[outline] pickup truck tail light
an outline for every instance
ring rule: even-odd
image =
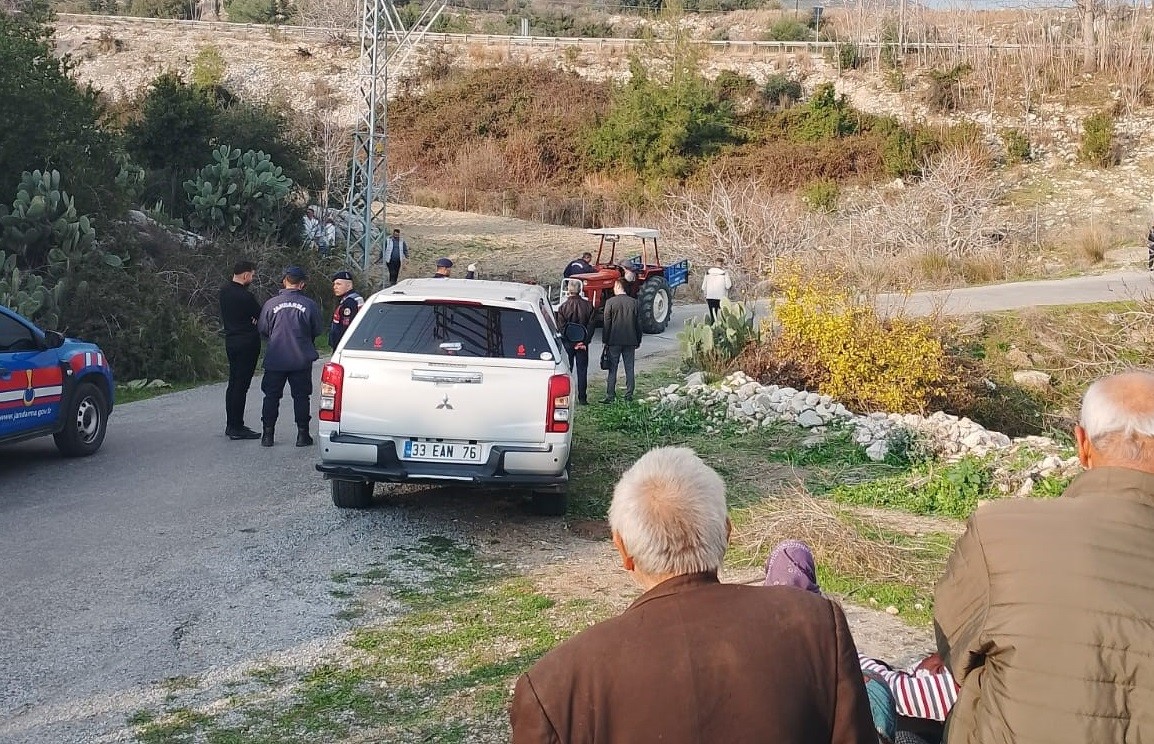
[[[569,375],[554,375],[549,379],[548,394],[548,408],[546,426],[546,433],[563,433],[569,431],[570,421],[571,382]]]
[[[344,372],[342,365],[332,363],[326,363],[322,370],[320,389],[321,400],[318,415],[321,421],[340,422]]]

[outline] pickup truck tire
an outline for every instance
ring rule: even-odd
[[[534,491],[531,496],[530,508],[536,514],[544,516],[564,516],[567,511],[567,494],[563,491]]]
[[[109,407],[106,397],[99,387],[86,381],[78,385],[62,412],[63,428],[54,435],[54,441],[59,451],[66,457],[80,457],[92,455],[99,449],[105,437]]]
[[[643,285],[637,296],[642,329],[645,333],[656,334],[664,332],[671,318],[672,304],[672,292],[664,276],[651,276]]]
[[[375,484],[371,482],[340,480],[331,480],[332,498],[334,505],[340,508],[365,509],[371,505]]]

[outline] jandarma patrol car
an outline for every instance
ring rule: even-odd
[[[102,351],[94,344],[67,338],[55,331],[43,331],[26,319],[5,307],[0,306],[0,445],[50,434],[64,456],[76,457],[91,455],[99,449],[105,436],[108,417],[112,409],[114,385],[112,371]]]

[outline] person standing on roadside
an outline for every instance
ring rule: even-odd
[[[588,346],[591,340],[593,308],[591,303],[580,294],[580,283],[572,282],[567,285],[567,299],[557,308],[556,317],[562,331],[570,368],[575,370],[579,404],[587,404],[587,382],[589,351]],[[578,341],[571,340],[567,331],[570,325],[579,326],[583,331],[583,338]]]
[[[609,368],[607,378],[606,397],[600,402],[608,404],[614,402],[617,371],[619,362],[624,362],[626,389],[625,400],[632,400],[635,386],[635,351],[642,343],[642,330],[639,317],[637,300],[627,294],[623,281],[619,280],[614,283],[614,296],[605,302],[603,310],[603,333],[602,340],[608,355]]]
[[[403,260],[407,260],[409,256],[409,248],[406,241],[402,238],[400,229],[394,228],[390,237],[386,239],[382,260],[387,267],[389,275],[389,285],[396,284]]]
[[[261,435],[244,424],[244,414],[248,392],[257,364],[261,347],[261,340],[257,325],[261,306],[249,289],[255,275],[255,265],[252,261],[242,260],[234,264],[231,280],[223,285],[219,299],[222,323],[225,336],[225,348],[229,366],[229,377],[225,395],[226,425],[225,434],[232,440],[258,439]]]
[[[441,257],[436,262],[435,274],[430,278],[450,278],[453,266],[453,262],[448,257]]]
[[[709,268],[702,283],[702,290],[705,296],[709,314],[710,323],[714,322],[719,311],[722,300],[728,299],[728,292],[732,286],[732,280],[728,272],[724,267],[723,262],[719,262],[718,266]]]
[[[347,271],[339,271],[332,276],[334,295],[339,299],[333,315],[328,337],[330,348],[335,349],[354,318],[364,304],[364,300],[358,293],[353,290],[353,278],[351,273]]]
[[[283,276],[283,289],[263,305],[258,324],[259,333],[268,340],[264,361],[264,372],[261,388],[264,393],[261,446],[270,447],[274,445],[274,434],[285,383],[289,384],[297,429],[296,447],[311,446],[314,442],[309,433],[310,411],[310,399],[312,391],[312,364],[319,356],[315,346],[315,338],[324,332],[322,313],[317,303],[302,293],[308,276],[301,267],[291,266],[285,269]]]

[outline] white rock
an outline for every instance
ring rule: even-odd
[[[697,371],[687,376],[685,383],[687,386],[704,385],[705,381],[705,377],[704,372]]]
[[[823,424],[824,420],[813,410],[804,410],[798,414],[796,421],[798,425],[809,428]]]
[[[891,605],[886,608],[885,612],[890,615],[895,616],[899,614],[899,611],[897,607]]]
[[[1046,389],[1050,387],[1052,376],[1046,373],[1036,370],[1021,370],[1013,372],[1013,378],[1014,382],[1024,387],[1036,389]]]
[[[870,460],[876,462],[883,461],[888,453],[888,443],[883,440],[872,443],[866,449],[866,453]]]

